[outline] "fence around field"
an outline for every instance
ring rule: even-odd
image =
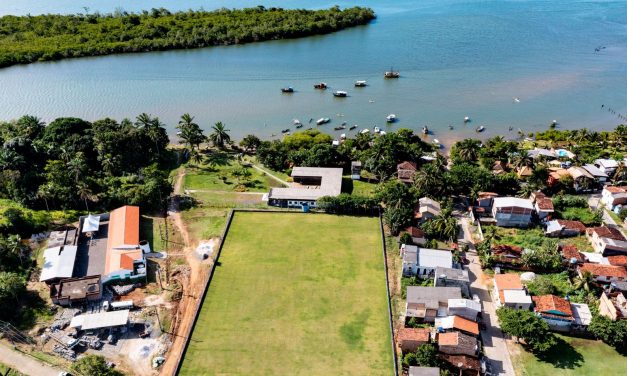
[[[221,240],[209,276],[206,281],[201,299],[199,299],[194,311],[194,320],[192,324],[184,335],[186,339],[185,345],[183,350],[179,355],[176,364],[176,375],[180,372],[184,357],[188,349],[192,334],[197,322],[202,305],[206,296],[217,265],[220,257],[223,246],[234,216],[236,212],[250,212],[273,213],[278,213],[289,214],[302,211],[298,210],[255,209],[239,208],[234,208],[229,213],[226,224],[221,236]],[[398,376],[398,360],[394,345],[394,336],[392,310],[387,269],[387,253],[385,241],[385,236],[382,218],[379,214],[379,219],[382,241],[382,252],[384,263],[384,267],[388,309],[388,316],[390,328],[391,348],[393,354],[394,370],[394,375]]]

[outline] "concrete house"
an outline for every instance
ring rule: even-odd
[[[534,208],[532,203],[530,200],[514,197],[498,197],[493,199],[492,214],[498,226],[505,227],[521,227],[525,228],[529,226]]]
[[[609,176],[613,176],[615,172],[618,167],[619,164],[620,163],[613,159],[597,159],[594,161],[594,165],[601,171]]]
[[[573,321],[571,326],[571,330],[586,331],[592,320],[592,314],[587,304],[579,303],[570,303],[572,314],[573,312]]]
[[[494,245],[491,250],[492,254],[497,265],[514,266],[520,263],[520,259],[523,253],[523,249],[519,246],[500,244],[502,245]]]
[[[606,256],[612,255],[627,254],[627,242],[621,231],[617,228],[606,226],[598,226],[600,227],[588,228],[586,231],[586,235],[590,241],[593,248],[596,252]]]
[[[407,286],[406,313],[406,319],[413,317],[423,320],[425,322],[434,322],[436,317],[448,316],[448,299],[461,299],[461,290],[457,287],[437,287]]]
[[[607,186],[602,189],[601,195],[601,202],[603,205],[611,210],[618,205],[623,205],[627,204],[627,187],[621,186]]]
[[[533,193],[532,198],[534,202],[534,208],[537,214],[539,219],[542,220],[550,219],[554,212],[554,208],[553,203],[551,199],[546,197],[541,191]]]
[[[462,317],[456,316],[451,315],[451,316],[436,318],[434,325],[439,333],[446,332],[455,331],[459,331],[465,334],[476,337],[480,334],[479,325],[474,321],[469,320]]]
[[[361,173],[362,165],[361,161],[352,161],[351,164],[351,179],[354,180],[360,180],[361,176]]]
[[[103,284],[109,281],[129,279],[133,280],[146,278],[146,261],[143,253],[147,253],[151,250],[144,245],[140,245],[139,232],[139,226],[140,216],[139,207],[135,206],[123,206],[112,211],[109,216],[108,237],[106,249],[106,253],[105,266],[103,276]]]
[[[595,177],[591,174],[585,169],[577,166],[574,166],[567,169],[568,173],[570,174],[573,179],[573,186],[576,191],[580,191],[587,188],[592,188],[596,181]]]
[[[424,231],[418,227],[414,226],[410,226],[406,228],[401,232],[401,236],[404,233],[408,233],[411,237],[413,243],[417,245],[422,245],[426,244],[427,240]]]
[[[541,318],[548,323],[551,329],[562,331],[569,331],[574,319],[572,310],[570,304],[566,299],[553,295],[544,295],[542,296],[534,296],[533,301],[535,306],[533,311]]]
[[[481,303],[473,300],[467,299],[448,299],[448,314],[451,316],[458,316],[472,321],[476,321],[478,315],[481,311]]]
[[[419,198],[419,202],[414,211],[414,216],[419,222],[423,222],[427,220],[431,219],[441,214],[441,208],[440,203],[427,197]]]
[[[70,306],[74,304],[80,304],[91,301],[99,301],[102,296],[100,276],[88,276],[88,277],[64,279],[50,286],[50,296],[53,303],[63,306]]]
[[[503,306],[515,309],[519,309],[528,310],[531,306],[532,302],[530,297],[526,293],[519,276],[517,274],[510,273],[506,274],[496,274],[494,277],[494,290],[493,295],[498,306]]]
[[[463,355],[476,356],[478,349],[478,342],[476,338],[457,331],[444,333],[438,333],[438,347],[440,352],[453,355]]]
[[[577,236],[585,233],[586,229],[585,225],[579,221],[557,219],[546,222],[545,236],[550,237],[566,237]]]
[[[623,320],[627,319],[627,300],[624,294],[620,292],[616,293],[609,293],[603,292],[599,301],[599,314],[605,316],[609,318],[613,321],[619,320]]]
[[[578,265],[583,264],[586,260],[583,254],[579,252],[576,246],[572,245],[560,245],[558,249],[560,253],[564,265]]]
[[[578,272],[580,276],[584,274],[582,273],[588,272],[592,274],[597,282],[604,284],[608,284],[612,282],[622,282],[627,281],[627,270],[625,267],[599,264],[591,263],[584,263],[578,267]]]
[[[342,186],[342,168],[304,167],[293,167],[291,175],[294,181],[291,187],[287,188],[271,188],[268,194],[268,204],[273,206],[297,208],[304,206],[315,207],[318,199],[324,196],[336,196],[340,195]]]
[[[599,168],[592,164],[584,164],[586,165],[582,166],[589,174],[593,176],[595,182],[603,184],[604,183],[608,180],[608,175],[599,169]]]
[[[437,266],[435,272],[434,286],[441,286],[448,287],[455,286],[460,287],[463,296],[470,297],[470,282],[469,277],[468,270],[462,269],[457,269]]]
[[[416,246],[402,244],[400,250],[400,255],[403,261],[402,267],[403,275],[409,276],[416,275],[421,278],[433,278],[435,274],[435,269],[438,267],[452,268],[453,260],[451,251],[424,248],[420,248]]]
[[[421,345],[426,344],[430,342],[431,330],[430,328],[411,328],[403,327],[398,330],[396,335],[397,347],[402,353],[415,352]]]

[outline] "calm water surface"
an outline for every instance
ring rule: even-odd
[[[487,136],[502,135],[514,137],[518,127],[527,132],[544,129],[555,118],[563,128],[610,129],[621,121],[601,107],[602,103],[620,113],[627,113],[627,1],[448,1],[444,0],[398,1],[358,2],[374,8],[379,18],[370,25],[323,36],[294,40],[192,50],[120,55],[18,66],[0,70],[0,119],[10,119],[29,113],[50,120],[60,116],[78,116],[93,120],[109,115],[119,119],[147,112],[164,119],[172,133],[181,113],[190,112],[207,129],[215,121],[223,121],[237,138],[252,132],[268,138],[291,125],[293,117],[306,123],[311,118],[332,117],[332,124],[322,127],[333,133],[332,126],[343,121],[372,129],[375,125],[385,128],[385,115],[395,113],[400,120],[390,128],[408,127],[418,129],[427,124],[437,138],[445,142],[475,134],[474,127],[484,124]],[[130,0],[126,1],[66,0],[0,0],[0,14],[68,13],[90,11],[138,10],[161,6],[171,9],[234,7],[253,5],[247,1],[200,1]],[[265,1],[253,2],[271,6],[320,8],[334,5],[349,6],[358,4],[354,1]],[[335,90],[348,90],[349,98],[333,98],[330,92],[314,91],[312,84],[324,80]],[[392,66],[402,72],[400,80],[384,80],[381,73]],[[279,88],[290,85],[297,90],[293,95],[281,94]],[[368,80],[367,88],[353,88],[354,80]],[[470,126],[462,123],[464,115],[474,119]],[[607,47],[595,53],[596,47]]]

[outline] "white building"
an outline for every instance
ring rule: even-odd
[[[452,253],[447,250],[430,249],[426,248],[420,248],[416,246],[403,244],[400,250],[400,254],[403,261],[402,267],[403,275],[416,275],[421,278],[430,278],[434,276],[436,268],[440,267],[447,268],[452,268],[453,260]]]
[[[531,200],[514,197],[497,197],[493,199],[492,214],[498,226],[507,227],[528,227],[531,221],[531,217],[534,210],[534,206]]]
[[[598,159],[594,161],[594,163],[599,169],[600,170],[609,176],[612,176],[615,172],[618,166],[618,162],[616,160],[612,159]]]
[[[617,205],[623,205],[627,203],[627,187],[617,186],[607,186],[603,188],[601,195],[602,195],[601,201],[604,206],[611,210]]]

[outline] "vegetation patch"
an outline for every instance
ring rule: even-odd
[[[211,374],[221,372],[233,374],[353,374],[386,375],[391,373],[394,367],[386,296],[385,273],[381,256],[381,236],[377,218],[287,213],[249,213],[237,212],[225,240],[221,255],[202,307],[180,370],[181,375]]]
[[[218,45],[237,44],[276,39],[295,38],[328,33],[354,26],[366,24],[376,17],[370,8],[353,7],[342,10],[338,7],[320,10],[268,8],[259,7],[234,10],[224,8],[214,11],[185,11],[173,13],[163,8],[146,11],[138,14],[117,11],[113,14],[40,15],[36,16],[5,16],[0,18],[0,67],[50,60],[87,56],[105,55],[119,53],[206,47]]]

